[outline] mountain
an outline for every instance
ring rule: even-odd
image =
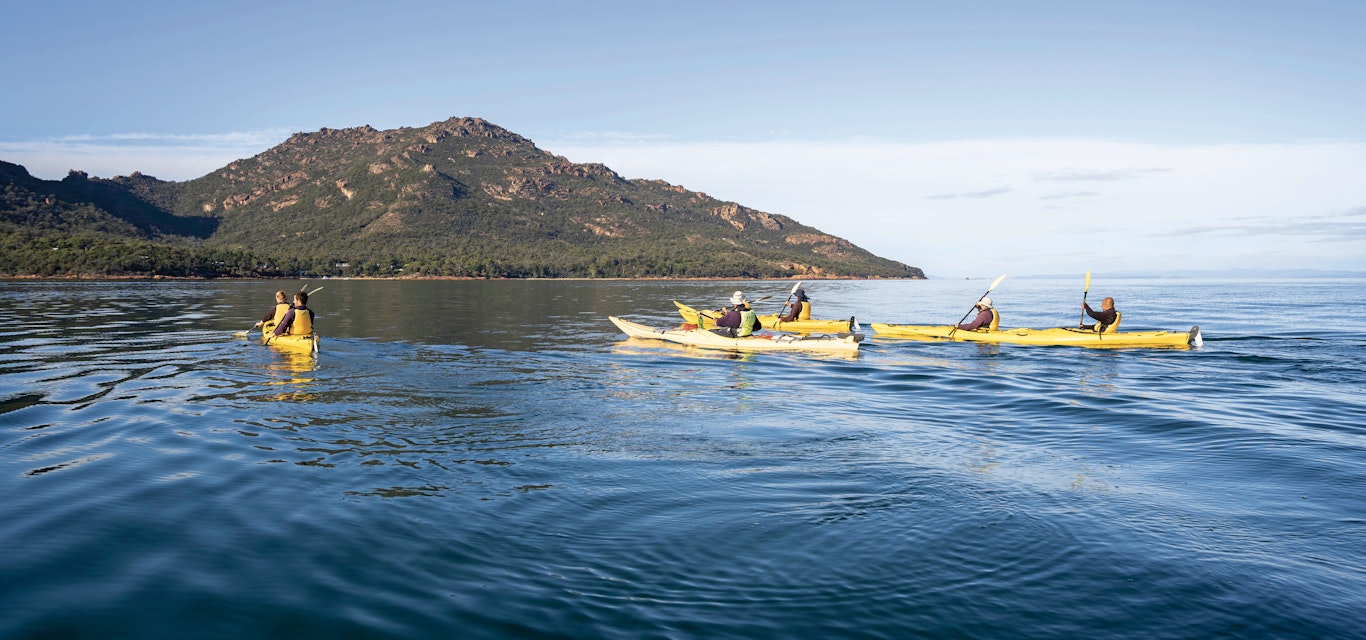
[[[100,180],[75,171],[59,182],[35,179],[20,165],[0,162],[0,247],[9,255],[0,261],[0,274],[38,274],[254,276],[304,275],[524,277],[867,277],[924,278],[922,270],[876,256],[848,242],[781,215],[765,213],[658,180],[626,180],[604,165],[575,163],[537,148],[530,140],[478,118],[455,118],[423,127],[380,131],[368,126],[297,134],[275,147],[187,182],[169,182],[138,174]]]

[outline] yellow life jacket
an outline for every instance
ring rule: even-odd
[[[295,313],[294,318],[288,330],[288,335],[309,335],[313,333],[312,320],[312,316],[305,307],[304,309],[295,309]]]
[[[1098,333],[1115,333],[1122,317],[1120,312],[1116,311],[1114,324],[1104,325],[1098,321],[1093,326],[1092,324],[1090,329]]]
[[[990,309],[992,315],[992,319],[987,329],[989,331],[998,331],[1000,323],[1000,314],[994,307]]]
[[[807,320],[811,319],[811,306],[809,301],[799,302],[801,308],[797,317],[798,320]]]
[[[277,327],[291,307],[289,303],[279,303],[275,306],[274,315],[272,319],[263,324],[262,328],[263,334],[271,333]]]

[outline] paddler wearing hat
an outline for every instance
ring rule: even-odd
[[[797,320],[808,320],[811,318],[810,307],[810,302],[804,289],[798,288],[793,293],[795,297],[794,301],[790,303],[790,308],[787,314],[779,319],[782,322],[791,322]]]
[[[991,298],[987,296],[983,296],[974,306],[980,311],[972,321],[956,325],[957,330],[976,330],[982,327],[994,328],[994,326],[999,326],[999,314],[993,307],[993,302]]]
[[[730,306],[723,309],[724,315],[716,319],[714,332],[731,337],[745,337],[762,328],[761,324],[756,315],[750,308],[747,300],[742,291],[735,291],[730,298]]]

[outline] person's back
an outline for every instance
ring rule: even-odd
[[[797,299],[792,303],[788,314],[779,319],[784,322],[791,322],[795,320],[807,320],[811,319],[810,301],[803,289],[797,289],[794,293]]]
[[[717,333],[731,337],[747,337],[762,327],[753,310],[748,306],[748,302],[741,291],[735,291],[730,300],[732,306],[727,309],[725,314],[715,320],[715,324],[718,329]]]
[[[741,315],[742,307],[748,303],[742,291],[735,291],[730,298],[730,306],[724,309],[724,314],[715,320],[716,327],[737,328],[741,327]]]
[[[739,328],[741,324],[742,313],[739,307],[728,307],[725,313],[714,321],[717,327],[734,328]]]
[[[314,314],[307,306],[308,293],[301,291],[294,295],[294,303],[275,328],[274,335],[312,335]]]
[[[1104,333],[1111,326],[1117,323],[1119,314],[1114,305],[1114,299],[1111,297],[1107,297],[1102,300],[1102,311],[1096,311],[1089,307],[1084,301],[1082,307],[1086,314],[1097,321],[1097,324],[1090,325],[1083,323],[1078,324],[1080,328]]]
[[[279,324],[290,309],[290,305],[288,301],[287,294],[282,290],[275,292],[276,303],[266,315],[252,327],[255,328],[264,326],[272,329]]]

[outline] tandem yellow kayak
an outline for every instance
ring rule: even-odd
[[[1200,347],[1203,343],[1198,326],[1194,326],[1188,331],[1142,331],[1098,333],[1091,330],[1068,328],[1054,328],[1040,329],[1016,328],[993,331],[981,330],[967,331],[944,325],[898,325],[878,323],[871,323],[872,330],[880,336],[936,341],[950,340],[989,343],[1002,343],[1032,345],[1073,346],[1096,348],[1164,348],[1187,349],[1193,347]]]
[[[274,347],[294,353],[311,354],[316,354],[318,350],[319,339],[316,333],[304,335],[295,335],[289,334],[278,336],[273,335],[275,323],[268,323],[262,327],[262,344]]]
[[[722,349],[737,351],[786,351],[857,352],[863,335],[854,333],[844,333],[837,335],[809,336],[786,334],[771,334],[734,338],[723,336],[704,329],[658,329],[609,315],[610,320],[622,331],[631,337],[662,340],[701,348]]]
[[[778,314],[757,315],[763,328],[778,331],[783,331],[801,333],[835,333],[856,331],[854,317],[847,320],[796,320],[785,322],[780,320]],[[698,324],[699,316],[702,322],[701,328],[707,329],[715,327],[714,319],[699,314],[698,310],[680,302],[673,301],[686,323]]]

